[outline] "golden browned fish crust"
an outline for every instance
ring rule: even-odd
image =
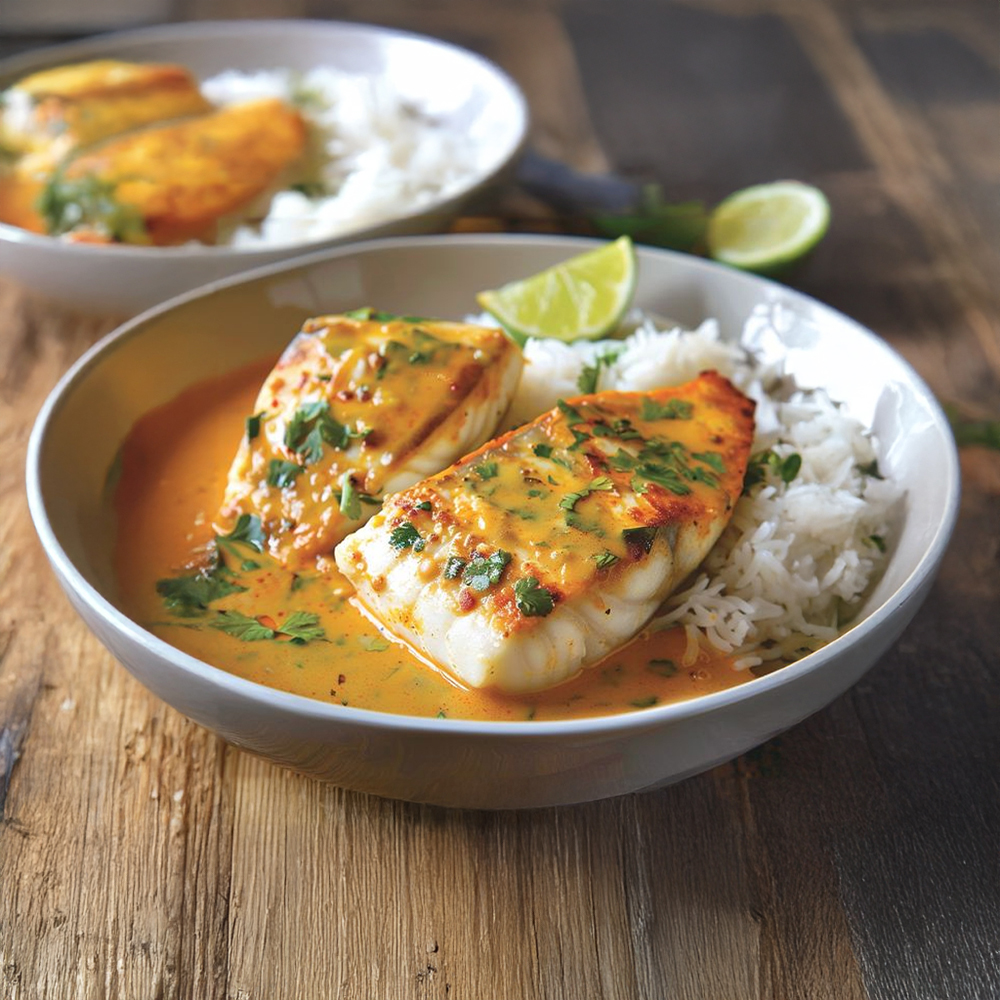
[[[754,405],[719,374],[708,371],[684,386],[645,393],[608,392],[561,402],[556,409],[490,443],[444,472],[388,499],[381,513],[336,548],[336,559],[372,615],[429,659],[469,685],[527,691],[557,684],[635,635],[667,596],[701,563],[723,530],[742,489],[754,431]]]

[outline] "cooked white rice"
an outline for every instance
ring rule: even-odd
[[[271,199],[262,221],[237,225],[220,236],[219,242],[242,248],[257,248],[327,238],[384,221],[398,214],[418,211],[430,202],[451,194],[482,170],[486,160],[495,154],[490,143],[419,112],[386,78],[317,68],[300,75],[283,69],[247,73],[227,71],[202,82],[202,91],[211,102],[221,106],[264,97],[278,97],[299,107],[310,128],[309,152],[304,172],[292,179],[298,189],[279,190]]]
[[[643,390],[684,383],[706,368],[718,370],[758,403],[754,453],[770,449],[781,459],[798,453],[802,466],[789,484],[773,472],[738,501],[729,526],[690,584],[671,598],[653,628],[684,627],[688,636],[686,661],[693,663],[702,642],[733,656],[738,668],[757,667],[770,661],[790,661],[835,638],[854,613],[884,565],[883,545],[891,545],[892,510],[900,495],[894,484],[862,470],[877,468],[878,444],[861,424],[823,392],[798,389],[776,364],[761,365],[745,348],[721,340],[717,323],[709,319],[695,331],[666,326],[636,314],[634,332],[623,340],[567,344],[549,340],[529,340],[525,347],[525,369],[509,415],[513,426],[552,407],[558,398],[579,395],[586,365],[598,368],[595,389]]]

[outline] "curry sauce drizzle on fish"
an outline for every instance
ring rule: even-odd
[[[388,493],[400,490],[441,469],[493,433],[512,396],[522,365],[520,351],[501,331],[467,324],[387,316],[361,309],[356,314],[310,318],[265,380],[229,475],[220,521],[227,523],[241,514],[259,517],[270,554],[290,566],[303,566],[332,553],[335,544],[374,514]]]
[[[337,547],[336,560],[371,615],[428,659],[472,687],[495,686],[508,691],[531,691],[558,684],[636,635],[661,602],[703,560],[723,530],[742,489],[754,431],[754,404],[720,375],[708,371],[684,386],[645,393],[607,392],[562,402],[555,410],[483,447],[451,468],[389,499],[381,512]]]

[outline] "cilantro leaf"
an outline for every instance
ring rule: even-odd
[[[269,486],[280,488],[285,488],[293,485],[296,478],[301,472],[305,471],[305,467],[296,463],[278,459],[270,459],[266,481]]]
[[[238,518],[231,532],[217,537],[218,542],[238,542],[249,546],[259,553],[264,551],[265,536],[259,515],[242,513]]]
[[[447,559],[444,571],[444,575],[446,579],[455,579],[462,574],[467,564],[466,561],[456,556],[452,556]]]
[[[478,591],[484,591],[497,584],[511,558],[511,554],[503,550],[498,550],[488,557],[476,556],[465,567],[462,578],[464,583],[472,589]]]
[[[479,475],[481,479],[486,480],[496,477],[498,473],[498,463],[495,461],[484,462],[474,467],[474,471]]]
[[[541,587],[536,577],[530,576],[516,581],[514,585],[515,602],[518,609],[524,617],[544,617],[551,613],[555,604],[552,594],[548,589]]]
[[[558,407],[567,420],[568,427],[578,423],[586,422],[586,418],[580,413],[580,411],[560,398],[557,402]]]
[[[247,440],[251,441],[258,437],[260,433],[262,419],[266,416],[266,411],[262,411],[245,418],[245,432]]]
[[[361,505],[359,496],[353,484],[350,470],[343,472],[340,482],[341,487],[340,512],[349,519],[358,521],[361,517]]]
[[[156,591],[161,596],[168,611],[180,617],[194,617],[206,612],[209,604],[231,594],[245,591],[247,588],[233,583],[212,572],[158,580],[156,584]]]
[[[411,547],[414,552],[421,552],[425,546],[425,542],[414,525],[409,521],[405,521],[393,529],[390,535],[390,546],[398,552]]]
[[[720,474],[724,474],[726,470],[724,462],[721,455],[717,452],[707,451],[708,452],[692,453],[692,458],[707,465]]]
[[[619,557],[607,549],[602,552],[592,557],[596,562],[599,571],[614,565],[619,561]]]
[[[363,438],[370,432],[366,429],[352,429],[339,422],[330,412],[329,402],[322,400],[308,403],[296,410],[286,426],[284,438],[284,444],[306,464],[316,463],[321,458],[324,443],[338,450],[346,450],[352,440]]]
[[[309,641],[326,639],[325,630],[319,624],[319,615],[313,612],[295,611],[281,624],[277,627],[276,632],[289,637],[293,643],[304,644]]]
[[[216,619],[209,623],[211,627],[222,631],[244,641],[258,641],[275,638],[275,630],[262,624],[256,619],[234,610],[218,611]]]
[[[540,443],[533,446],[533,453],[537,456],[543,458],[547,458],[551,457],[553,449],[550,445],[544,443]]]
[[[690,419],[693,412],[693,404],[687,400],[679,399],[670,399],[661,404],[647,396],[643,398],[640,416],[643,421],[653,421],[671,419]]]

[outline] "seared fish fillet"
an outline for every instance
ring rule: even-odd
[[[219,218],[244,209],[265,192],[274,189],[282,175],[304,154],[307,126],[298,111],[278,99],[267,98],[234,105],[173,124],[146,128],[112,140],[72,159],[63,171],[67,183],[90,178],[112,187],[114,200],[139,212],[150,241],[158,246],[197,240],[213,242]]]
[[[259,516],[272,554],[290,566],[305,566],[318,556],[331,555],[335,544],[375,513],[387,493],[403,489],[444,467],[491,436],[512,396],[522,367],[520,350],[499,330],[450,322],[396,318],[361,310],[352,315],[311,318],[288,347],[262,387],[245,438],[231,467],[222,512],[223,520],[247,513]]]
[[[336,562],[371,615],[425,657],[471,687],[491,686],[511,692],[528,692],[559,684],[634,636],[661,603],[703,560],[725,527],[742,489],[754,430],[754,404],[716,372],[706,372],[685,386],[646,393],[607,392],[568,401],[532,422],[497,439],[445,471],[389,498],[380,513],[336,548]]]
[[[4,92],[3,113],[0,119],[0,143],[15,152],[42,154],[36,165],[42,161],[53,167],[73,150],[150,123],[209,112],[211,106],[201,93],[197,82],[185,68],[176,65],[139,64],[110,60],[98,60],[45,70],[26,77]]]

